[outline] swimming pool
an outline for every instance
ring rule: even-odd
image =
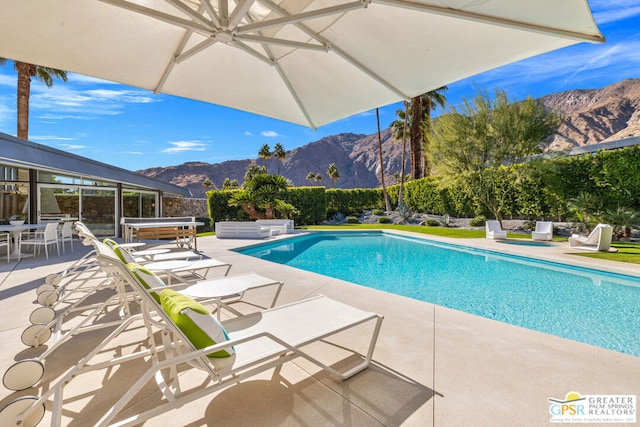
[[[531,259],[461,246],[381,232],[320,232],[285,240],[237,249],[240,253],[341,279],[358,284],[406,296],[531,329],[640,357],[640,279],[633,277]]]

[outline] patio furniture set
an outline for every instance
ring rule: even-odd
[[[604,224],[598,224],[587,237],[576,234],[573,234],[568,240],[570,248],[593,251],[607,251],[614,250],[611,246],[613,231],[612,225]],[[551,241],[553,236],[553,223],[546,221],[537,221],[535,230],[530,234],[533,241]],[[507,233],[503,230],[499,221],[493,220],[489,220],[485,222],[486,237],[490,239],[507,239]]]
[[[11,221],[9,225],[0,225],[0,248],[6,247],[7,253],[6,255],[8,263],[11,259],[19,260],[24,257],[37,256],[42,248],[48,260],[50,246],[54,246],[59,256],[60,255],[60,245],[64,254],[65,252],[65,243],[69,242],[70,250],[73,251],[73,221],[63,220],[61,223],[57,221],[53,221],[36,224],[25,224],[24,221]],[[23,251],[29,248],[33,248],[33,252],[29,254]]]

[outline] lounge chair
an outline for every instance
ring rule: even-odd
[[[507,239],[507,232],[502,230],[500,222],[496,220],[487,220],[485,224],[486,232],[486,238],[493,239]]]
[[[611,226],[607,224],[598,224],[587,237],[574,234],[568,239],[571,248],[595,251],[609,251],[612,238],[613,230]]]
[[[536,240],[547,241],[552,239],[553,233],[553,223],[546,221],[537,221],[536,224],[536,229],[532,232],[531,237],[532,235],[532,240]]]
[[[159,294],[145,290],[135,275],[136,265],[121,270],[123,278],[137,290],[151,348],[124,355],[117,354],[109,361],[99,360],[97,369],[92,359],[112,343],[113,339],[133,324],[134,318],[129,318],[80,361],[45,390],[41,396],[25,396],[16,398],[0,410],[0,422],[4,425],[36,425],[45,414],[45,403],[52,400],[47,406],[51,411],[50,425],[60,425],[63,411],[64,389],[68,383],[84,373],[115,367],[149,356],[151,365],[138,379],[107,411],[95,426],[108,425],[144,391],[155,380],[161,393],[160,400],[153,408],[124,419],[118,419],[118,425],[138,425],[151,418],[272,369],[299,357],[344,380],[365,369],[370,365],[382,322],[383,317],[321,296],[220,322],[204,307],[192,299],[171,289],[165,289]],[[372,325],[371,337],[365,354],[349,351],[361,358],[360,363],[343,372],[324,363],[305,351],[305,345],[330,345],[327,338],[359,326]],[[185,376],[181,374],[188,365],[205,370],[208,374],[208,381],[191,388],[179,383]],[[348,349],[340,345],[340,353]]]

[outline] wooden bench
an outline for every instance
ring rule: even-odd
[[[123,242],[129,243],[146,239],[165,239],[169,238],[174,239],[179,246],[186,246],[197,250],[196,233],[196,227],[205,224],[202,222],[197,222],[194,217],[165,217],[163,218],[122,218],[121,223],[123,231]]]
[[[222,221],[224,222],[215,222],[215,230],[217,238],[242,238],[259,239],[271,237],[271,228],[268,226],[259,224],[255,222]]]
[[[195,249],[197,250],[196,233],[196,227],[190,227],[188,228],[175,226],[173,227],[164,227],[142,228],[135,230],[136,241],[154,239],[152,240],[166,239],[168,238],[175,239],[177,244],[181,245],[185,244],[190,247],[192,242]]]

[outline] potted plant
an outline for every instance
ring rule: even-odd
[[[10,225],[15,226],[20,226],[24,224],[25,220],[25,219],[24,215],[20,214],[17,214],[10,217],[9,220]]]

